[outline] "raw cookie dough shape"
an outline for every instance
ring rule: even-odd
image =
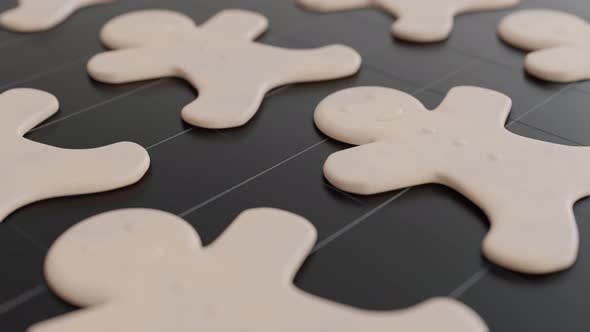
[[[75,12],[80,9],[88,6],[112,2],[117,0],[18,0],[19,5],[15,8],[4,12],[0,15],[0,26],[12,31],[21,32],[36,32],[48,30],[58,25],[64,21]]]
[[[392,33],[398,38],[409,41],[422,43],[437,42],[447,39],[453,28],[454,16],[465,13],[506,8],[517,5],[521,0],[297,0],[299,5],[311,11],[324,12],[330,12],[373,7],[381,9],[398,18],[392,26]]]
[[[357,52],[347,46],[335,45],[309,50],[291,50],[252,42],[267,29],[268,23],[265,17],[257,13],[241,10],[224,10],[197,28],[192,19],[180,13],[163,10],[149,10],[125,14],[110,21],[102,30],[101,37],[106,46],[113,49],[121,49],[100,54],[91,59],[88,65],[89,74],[96,80],[109,83],[124,83],[172,76],[184,78],[198,90],[200,97],[182,110],[182,118],[192,125],[208,128],[227,128],[241,126],[250,120],[258,110],[266,93],[276,87],[292,83],[334,79],[353,75],[360,69],[361,59]]]
[[[380,312],[362,310],[331,302],[303,292],[292,284],[293,278],[315,243],[316,231],[306,219],[284,211],[265,208],[244,211],[216,242],[203,249],[198,235],[188,223],[174,215],[155,210],[137,209],[113,211],[93,217],[73,227],[58,239],[49,251],[46,261],[46,277],[51,288],[65,300],[86,309],[35,325],[28,332],[102,332],[106,331],[151,332],[173,331],[178,332],[206,331],[211,332],[244,331],[271,332],[379,331],[388,332],[402,331],[427,332],[435,331],[476,332],[488,331],[485,324],[473,311],[455,300],[444,298],[432,299],[404,311]]]
[[[457,87],[452,89],[438,108],[430,113],[416,98],[394,89],[375,87],[361,87],[338,92],[328,97],[318,105],[315,115],[316,126],[325,134],[337,140],[359,146],[330,155],[324,166],[324,173],[328,181],[344,191],[362,195],[376,194],[428,183],[442,184],[457,190],[484,210],[490,220],[491,228],[483,243],[483,254],[498,265],[523,273],[540,274],[555,272],[571,267],[577,258],[578,244],[578,233],[573,211],[575,201],[590,194],[590,148],[564,146],[526,138],[509,132],[503,127],[511,108],[511,99],[501,93],[476,87]]]
[[[0,94],[0,154],[2,158],[0,165],[0,222],[16,210],[26,205],[45,199],[66,196],[102,192],[130,185],[140,180],[148,169],[150,162],[147,151],[137,144],[125,142],[94,149],[74,150],[58,148],[28,140],[23,135],[58,111],[59,104],[55,96],[42,91],[30,89],[13,89]]]
[[[590,24],[582,19],[569,13],[542,9],[544,10],[524,10],[509,15],[502,20],[498,28],[499,34],[504,41],[513,46],[528,51],[533,51],[525,59],[525,68],[530,74],[543,80],[566,83],[590,79]]]

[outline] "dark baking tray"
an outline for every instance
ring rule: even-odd
[[[148,148],[153,162],[148,175],[137,185],[107,193],[47,200],[19,210],[0,225],[0,332],[23,331],[33,323],[76,309],[54,296],[43,280],[43,259],[48,247],[64,230],[85,218],[112,209],[138,207],[162,209],[182,216],[195,226],[206,244],[214,240],[242,209],[265,206],[285,209],[307,217],[318,229],[320,242],[296,278],[296,285],[306,291],[339,302],[363,308],[383,310],[404,308],[434,296],[452,296],[474,308],[495,332],[585,332],[590,331],[590,200],[583,200],[574,207],[580,229],[581,245],[578,263],[571,270],[554,275],[534,277],[513,273],[488,263],[480,254],[480,244],[489,226],[485,214],[461,195],[443,186],[427,185],[371,197],[354,196],[338,191],[324,181],[321,166],[329,154],[347,147],[322,135],[313,125],[312,116],[316,103],[331,92],[351,86],[376,85],[392,87],[412,92],[430,107],[435,107],[451,86],[474,85],[496,89],[513,97],[514,105],[508,130],[528,137],[571,145],[590,145],[590,83],[562,84],[546,83],[527,76],[522,69],[523,53],[505,45],[496,37],[497,22],[511,10],[471,14],[457,18],[455,30],[447,42],[431,45],[416,45],[391,39],[389,28],[392,18],[373,9],[331,14],[311,14],[298,9],[291,0],[164,0],[122,1],[81,11],[57,29],[44,33],[23,35],[0,31],[0,90],[24,86],[53,92],[61,101],[60,112],[28,135],[29,139],[65,148],[90,148],[128,139]],[[199,24],[222,8],[244,8],[267,14],[271,24],[261,42],[295,48],[341,43],[355,47],[364,56],[363,70],[353,78],[279,88],[268,96],[256,118],[241,128],[221,131],[192,128],[181,121],[180,108],[196,97],[196,92],[182,80],[168,79],[117,86],[93,82],[85,72],[85,60],[103,49],[97,37],[101,27],[111,16],[140,8],[170,8],[191,15]],[[590,3],[585,0],[524,0],[520,8],[554,8],[571,12],[590,20]],[[0,10],[14,6],[17,0],[4,0]]]

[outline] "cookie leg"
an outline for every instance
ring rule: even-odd
[[[412,13],[401,15],[392,26],[392,33],[398,38],[409,41],[418,42],[438,42],[447,39],[451,32],[454,24],[454,19],[452,15],[444,12],[432,11],[430,12]]]
[[[273,48],[266,49],[270,56],[271,52],[273,58],[281,61],[274,63],[272,72],[274,76],[273,83],[275,87],[287,84],[305,82],[309,82],[327,80],[341,78],[353,75],[359,70],[362,62],[360,55],[353,49],[347,46],[341,45],[332,45],[315,49],[303,50],[292,50]]]
[[[529,206],[513,206],[508,210],[498,207],[489,210],[491,228],[483,243],[483,252],[486,257],[497,264],[518,272],[534,274],[543,274],[557,272],[569,268],[574,264],[577,257],[579,243],[577,225],[573,214],[572,205],[565,202],[558,204],[540,201],[540,204],[529,204]]]
[[[306,9],[311,11],[324,12],[330,12],[357,9],[369,7],[373,6],[373,0],[298,0],[297,4]]]
[[[183,120],[192,125],[204,128],[215,129],[220,129],[238,127],[248,122],[256,113],[259,108],[266,93],[266,89],[258,83],[231,84],[228,79],[228,82],[224,82],[204,84],[199,86],[199,96],[195,101],[183,108],[182,113]]]

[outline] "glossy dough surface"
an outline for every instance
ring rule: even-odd
[[[191,18],[176,12],[161,10],[150,10],[130,13],[114,18],[102,30],[101,37],[106,46],[117,50],[97,55],[90,60],[87,67],[91,76],[98,81],[115,84],[174,76],[183,78],[192,84],[199,92],[198,98],[182,110],[182,118],[192,125],[208,128],[227,128],[241,126],[250,120],[257,112],[266,93],[277,87],[292,83],[328,80],[354,75],[360,68],[361,60],[359,53],[346,46],[336,45],[306,50],[293,50],[260,44],[253,41],[267,29],[268,23],[265,17],[257,13],[241,10],[224,10],[200,26],[196,26]]]
[[[504,125],[511,108],[511,98],[495,91],[474,87],[457,87],[452,89],[436,110],[429,111],[414,97],[398,90],[378,87],[362,87],[340,91],[328,97],[317,106],[315,121],[318,128],[327,135],[337,140],[360,146],[332,154],[324,165],[325,176],[333,185],[344,191],[364,195],[376,194],[427,183],[439,183],[457,190],[484,210],[490,220],[491,228],[483,243],[483,252],[488,259],[506,268],[525,273],[540,274],[555,272],[571,267],[576,260],[578,249],[578,232],[572,206],[577,200],[590,194],[590,148],[565,146],[535,140],[516,135],[505,129]]]
[[[141,209],[113,211],[93,217],[73,227],[58,239],[49,251],[46,262],[47,279],[53,290],[68,302],[87,308],[33,326],[29,332],[93,332],[116,331],[134,332],[255,331],[259,332],[340,331],[346,332],[373,331],[391,332],[399,331],[429,332],[433,331],[484,332],[488,329],[477,315],[461,303],[445,298],[432,299],[404,311],[381,312],[362,310],[328,301],[304,292],[293,285],[292,280],[316,242],[316,229],[302,217],[280,210],[261,208],[244,211],[213,244],[203,248],[199,237],[188,223],[176,216],[160,211]]]
[[[526,10],[513,13],[502,20],[498,29],[500,37],[506,42],[515,47],[531,52],[525,57],[525,69],[532,75],[547,81],[566,83],[590,79],[590,24],[582,19],[572,14],[551,10]]]
[[[35,32],[48,30],[58,25],[66,20],[71,15],[79,9],[93,5],[107,3],[117,1],[115,0],[19,0],[16,8],[4,12],[0,14],[0,25],[6,29],[18,32]]]
[[[124,142],[93,149],[76,150],[59,148],[32,141],[22,137],[30,130],[58,111],[59,103],[53,95],[39,90],[27,89],[13,89],[0,94],[0,153],[2,157],[0,168],[0,222],[17,209],[40,200],[64,196],[94,193],[120,188],[138,182],[148,170],[150,163],[149,155],[144,148],[134,143]]]
[[[453,28],[454,16],[464,13],[470,12],[490,10],[512,7],[518,4],[521,0],[297,0],[302,7],[312,11],[327,12],[365,8],[378,8],[396,17],[396,21],[392,26],[392,33],[398,38],[414,42],[420,42],[425,43],[442,41],[448,38]]]

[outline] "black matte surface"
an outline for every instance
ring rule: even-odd
[[[509,10],[468,15],[457,18],[455,31],[447,42],[431,45],[416,45],[394,40],[388,30],[393,19],[374,9],[331,14],[306,13],[293,5],[294,0],[128,0],[83,10],[52,32],[22,35],[0,30],[0,90],[27,86],[52,92],[61,100],[61,111],[28,135],[29,139],[61,147],[90,148],[124,140],[134,141],[149,149],[153,164],[147,176],[135,186],[107,193],[47,200],[21,209],[0,225],[0,332],[21,332],[34,323],[75,309],[51,294],[43,279],[43,257],[53,241],[69,227],[89,216],[116,208],[145,207],[161,209],[184,216],[198,230],[206,245],[214,240],[242,209],[267,206],[286,209],[309,218],[318,229],[319,243],[297,277],[296,284],[304,290],[323,297],[362,308],[386,310],[402,308],[434,296],[455,296],[479,312],[494,332],[589,332],[590,285],[590,199],[583,200],[574,207],[580,226],[581,245],[579,261],[572,270],[542,278],[519,275],[494,266],[480,256],[480,243],[488,228],[487,218],[477,207],[448,187],[429,185],[368,197],[353,196],[331,187],[322,177],[322,164],[329,154],[347,147],[324,137],[313,125],[312,116],[316,103],[332,92],[352,86],[367,85],[389,86],[412,93],[433,109],[451,86],[470,84],[496,89],[514,97],[514,108],[508,129],[518,134],[542,140],[571,145],[590,145],[590,82],[566,85],[546,83],[527,76],[522,69],[523,53],[505,45],[496,37],[496,24]],[[364,69],[354,77],[335,81],[290,86],[271,92],[257,116],[243,128],[222,131],[191,128],[180,120],[180,109],[198,95],[189,85],[176,78],[114,86],[93,82],[84,71],[86,59],[102,49],[97,33],[109,17],[139,8],[168,8],[188,13],[199,23],[225,7],[256,10],[270,17],[270,30],[259,40],[276,45],[299,48],[338,42],[355,47],[364,56]],[[570,11],[590,20],[590,4],[585,0],[523,0],[522,8],[548,7]],[[0,11],[13,6],[17,0],[2,1]]]

